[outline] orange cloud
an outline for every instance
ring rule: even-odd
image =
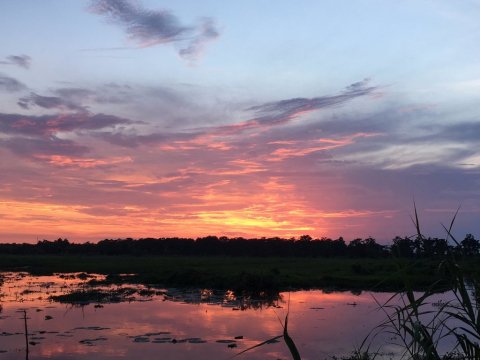
[[[94,168],[96,167],[117,164],[125,162],[130,162],[132,161],[131,157],[116,157],[108,159],[82,158],[75,158],[67,156],[59,155],[44,155],[40,154],[38,155],[34,155],[35,158],[46,161],[50,164],[57,166],[64,167]]]
[[[351,135],[337,139],[329,138],[321,138],[317,140],[305,141],[279,141],[268,143],[275,145],[290,145],[290,148],[279,148],[271,153],[272,157],[267,160],[272,161],[281,161],[288,158],[304,156],[315,152],[331,150],[353,144],[357,138],[364,138],[382,135],[379,133],[356,133]]]

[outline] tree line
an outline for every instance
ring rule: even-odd
[[[195,238],[172,238],[108,239],[102,240],[97,243],[74,243],[62,238],[53,241],[45,240],[39,241],[35,244],[19,243],[0,244],[0,254],[68,254],[91,255],[154,255],[177,256],[245,256],[264,257],[268,256],[289,257],[349,257],[360,258],[364,257],[377,258],[396,256],[409,258],[440,257],[450,253],[466,256],[475,256],[480,254],[480,243],[472,234],[467,234],[461,242],[454,242],[439,238],[429,238],[421,236],[412,237],[395,237],[389,245],[381,245],[373,238],[369,237],[364,239],[358,238],[351,241],[347,244],[343,238],[333,239],[323,237],[315,239],[308,235],[303,235],[298,238],[283,239],[278,237],[248,239],[240,237],[235,238],[211,236]]]

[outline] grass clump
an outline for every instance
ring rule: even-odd
[[[386,320],[373,330],[370,335],[372,339],[381,334],[390,334],[393,338],[398,339],[397,343],[403,350],[403,358],[418,360],[480,359],[480,323],[479,300],[480,288],[477,278],[466,276],[464,268],[457,258],[458,254],[448,251],[446,255],[439,263],[437,271],[443,278],[442,284],[449,285],[443,290],[448,290],[453,296],[453,300],[443,302],[434,302],[433,297],[438,291],[438,281],[433,283],[419,295],[415,294],[412,284],[406,276],[404,280],[405,290],[395,294],[383,304],[377,302],[381,311],[385,313]],[[416,206],[413,221],[416,228],[418,241],[425,239],[421,231]],[[447,238],[460,245],[451,232],[458,210],[457,210],[448,228],[442,224],[447,233]],[[441,353],[442,345],[448,340],[454,345],[448,350]],[[403,268],[403,273],[407,272],[409,268]]]

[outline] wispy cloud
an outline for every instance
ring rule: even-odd
[[[313,97],[301,97],[247,106],[233,105],[238,111],[229,124],[221,109],[208,107],[213,126],[190,128],[191,124],[205,124],[195,110],[202,109],[193,89],[188,95],[161,88],[155,91],[137,86],[81,87],[50,88],[49,94],[64,101],[87,107],[89,111],[77,111],[59,106],[49,109],[65,111],[65,114],[41,115],[0,114],[0,162],[2,170],[1,198],[16,200],[18,214],[25,209],[21,203],[34,201],[48,209],[56,204],[81,219],[88,214],[88,226],[78,225],[79,238],[95,240],[102,236],[128,236],[130,230],[138,236],[149,236],[161,227],[166,235],[190,236],[188,229],[195,229],[194,237],[209,233],[253,236],[292,236],[307,232],[315,236],[378,236],[383,239],[393,236],[392,229],[408,229],[408,213],[412,191],[418,192],[418,201],[443,209],[461,200],[469,212],[478,202],[478,167],[454,168],[450,164],[466,157],[452,149],[465,142],[474,143],[479,129],[474,121],[459,121],[454,125],[435,123],[438,111],[422,110],[422,122],[417,122],[419,111],[400,111],[405,106],[378,100],[377,88],[364,81],[352,85],[337,93]],[[138,123],[126,117],[92,113],[99,105],[96,99],[103,92],[107,96],[123,95],[136,110],[131,113],[146,122]],[[190,107],[184,118],[171,128],[167,126],[169,112]],[[154,113],[162,115],[146,119],[143,107],[146,99],[158,99]],[[92,223],[101,235],[86,235]],[[411,155],[404,152],[399,146],[411,147]],[[56,220],[52,217],[41,225],[54,224]],[[438,139],[445,144],[439,153]],[[40,106],[32,103],[32,113]],[[429,158],[421,148],[432,152]],[[426,223],[436,220],[427,216]]]
[[[461,142],[467,141],[471,142],[480,143],[480,122],[476,121],[469,121],[451,125],[445,126],[442,130],[441,137],[445,139],[454,139]]]
[[[22,83],[14,78],[4,75],[0,73],[0,91],[12,92],[16,92],[21,91],[27,89],[27,87]]]
[[[131,120],[120,118],[112,115],[100,114],[77,114],[32,116],[28,116],[16,114],[0,114],[0,133],[9,134],[13,134],[29,136],[39,136],[50,135],[62,132],[71,132],[77,130],[97,130],[109,127],[113,127],[119,125],[132,124]]]
[[[196,134],[178,133],[163,133],[139,134],[134,131],[127,132],[121,131],[116,132],[101,132],[96,135],[103,140],[115,145],[130,148],[135,148],[143,145],[148,146],[154,144],[159,144],[167,142],[172,142],[184,140],[192,140],[197,136]]]
[[[54,90],[54,93],[59,96],[65,99],[68,99],[72,101],[81,101],[85,99],[95,95],[96,93],[95,91],[88,89],[77,87],[66,87],[64,88],[59,88]]]
[[[111,22],[120,26],[125,30],[129,38],[135,42],[139,47],[148,47],[160,44],[171,43],[175,44],[179,49],[178,51],[179,55],[189,60],[195,59],[200,53],[206,43],[218,37],[219,33],[212,19],[207,18],[202,20],[200,24],[196,25],[182,25],[177,17],[167,10],[152,10],[146,9],[139,4],[128,0],[93,0],[89,9],[93,13],[104,16]]]
[[[11,55],[4,58],[7,60],[0,61],[1,66],[2,65],[15,65],[23,68],[26,69],[30,68],[31,62],[31,57],[27,55]]]
[[[62,97],[46,96],[39,95],[33,92],[29,96],[23,97],[18,100],[17,104],[24,109],[29,109],[36,106],[46,109],[66,110],[73,111],[86,111],[86,108],[72,101]]]
[[[181,48],[178,54],[188,60],[195,60],[203,51],[207,43],[219,37],[220,34],[213,20],[209,18],[207,18],[203,20],[203,22],[198,29],[198,33],[192,40],[188,42],[186,46]]]
[[[342,92],[336,95],[324,96],[312,98],[296,98],[267,103],[251,107],[247,110],[252,110],[263,116],[257,118],[257,121],[272,123],[287,121],[293,117],[302,113],[342,104],[353,99],[370,94],[378,87],[369,86],[369,79],[364,80],[350,85]]]
[[[254,106],[247,109],[254,112],[256,117],[241,123],[219,127],[215,132],[226,134],[236,133],[262,127],[274,126],[287,124],[298,117],[313,111],[329,108],[346,103],[357,98],[374,93],[378,88],[374,86],[369,86],[369,79],[355,83],[349,86],[342,92],[336,95],[329,95],[311,98],[295,98],[266,103]]]
[[[73,87],[56,88],[51,90],[54,95],[60,98],[63,103],[72,104],[80,106],[86,102],[101,104],[123,104],[132,100],[136,95],[133,90],[129,85],[123,85],[112,83],[108,83],[93,88]]]
[[[299,141],[292,144],[279,144],[284,145],[289,145],[288,147],[282,146],[273,151],[270,158],[267,160],[274,161],[282,161],[288,158],[297,157],[303,157],[313,153],[322,152],[332,150],[354,144],[357,138],[364,138],[381,135],[377,133],[356,133],[346,137],[340,138],[323,138],[310,141]],[[273,146],[278,144],[274,142]]]
[[[231,124],[200,128],[186,129],[174,132],[157,132],[143,133],[132,129],[98,133],[97,135],[109,143],[124,147],[136,147],[144,145],[163,144],[161,149],[166,151],[193,150],[204,148],[220,150],[232,150],[231,145],[227,142],[240,141],[243,145],[251,132],[257,136],[266,130],[270,130],[264,139],[271,143],[283,139],[271,138],[274,127],[276,136],[281,136],[282,125],[289,124],[295,119],[307,113],[342,105],[357,98],[374,93],[377,87],[368,85],[367,80],[349,86],[339,94],[322,96],[313,98],[297,98],[277,101],[254,106],[246,109],[248,113],[254,112],[253,117],[245,121]],[[175,109],[188,106],[188,104],[180,103],[176,96],[160,91],[157,98],[167,98],[170,104],[175,103]],[[338,147],[338,144],[334,146],[330,145],[317,145],[311,147],[307,153]],[[300,156],[301,152],[293,151],[286,154],[280,158]],[[357,132],[347,131],[342,134],[342,139],[354,133],[359,134],[364,134],[360,128]],[[295,133],[298,126],[290,129],[289,127],[288,132]],[[375,134],[379,132],[373,129],[367,134]],[[304,134],[312,134],[311,131],[301,130]]]
[[[51,88],[48,95],[41,95],[35,92],[29,94],[18,99],[17,104],[24,109],[31,109],[38,107],[45,109],[52,109],[64,111],[86,112],[91,104],[123,104],[132,100],[134,97],[139,95],[134,93],[132,88],[127,85],[122,85],[110,83],[90,88],[78,87],[67,87]]]
[[[23,157],[25,157],[33,159],[39,156],[52,155],[78,156],[83,155],[89,151],[88,147],[78,144],[71,140],[61,139],[55,136],[48,136],[50,137],[39,138],[11,137],[7,139],[0,139],[0,146],[6,148],[12,152]]]

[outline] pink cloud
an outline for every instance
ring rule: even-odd
[[[52,165],[62,167],[94,168],[99,167],[103,167],[116,164],[127,162],[131,162],[133,160],[129,157],[116,157],[108,159],[81,158],[76,158],[60,155],[46,155],[41,154],[37,155],[33,155],[33,157],[47,162]]]

